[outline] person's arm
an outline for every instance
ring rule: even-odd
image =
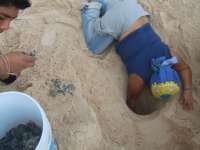
[[[176,49],[173,49],[172,51],[172,55],[177,57],[178,61],[178,63],[173,66],[174,68],[179,74],[181,78],[183,86],[182,88],[181,99],[180,99],[182,103],[184,108],[188,110],[192,110],[193,108],[193,103],[192,86],[192,72],[190,66],[188,64],[188,60],[187,56],[183,53],[184,52]]]
[[[5,63],[2,57],[0,57],[0,80],[2,80],[8,78],[8,75],[7,70],[5,64]]]
[[[111,44],[114,40],[114,39],[111,35],[103,33],[102,30],[102,21],[101,21],[104,16],[101,19],[100,17],[100,13],[102,5],[101,3],[97,2],[92,2],[85,5],[82,10],[82,24],[84,37],[88,48],[95,54],[102,54]]]
[[[30,67],[34,66],[35,61],[35,57],[25,53],[21,52],[11,52],[4,55],[3,54],[0,58],[0,79],[3,80],[7,78],[8,78],[9,74],[16,74],[14,75],[19,76],[22,71],[27,68]]]

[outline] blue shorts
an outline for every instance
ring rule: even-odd
[[[147,23],[132,33],[129,34],[126,38],[119,42],[116,46],[116,50],[119,55],[120,55],[122,60],[126,66],[129,75],[134,74],[136,74],[140,76],[145,82],[145,83],[149,85],[150,79],[153,72],[151,65],[152,58],[157,58],[162,56],[166,56],[166,58],[170,58],[171,56],[169,47],[164,43],[163,43],[158,35],[154,31],[149,23]]]

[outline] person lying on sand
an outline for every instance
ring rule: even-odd
[[[34,65],[35,61],[35,57],[32,56],[23,52],[11,52],[4,55],[0,55],[0,80],[4,83],[8,84],[12,82],[19,76],[22,71],[23,70]],[[31,6],[31,3],[27,0],[0,0],[0,33],[9,29],[11,21],[17,17],[20,9],[21,10],[22,10],[27,8]]]
[[[146,86],[150,86],[153,96],[162,99],[167,98],[177,93],[178,93],[181,88],[181,100],[184,108],[188,110],[193,110],[192,79],[192,73],[187,61],[186,57],[182,51],[175,49],[170,49],[160,38],[153,29],[150,23],[150,14],[142,8],[140,4],[135,0],[95,0],[91,2],[85,2],[81,10],[82,14],[82,24],[85,40],[88,48],[95,54],[100,54],[104,52],[108,46],[115,41],[116,43],[116,52],[119,54],[127,69],[128,75],[127,104],[130,109],[134,111],[137,98],[144,88]]]

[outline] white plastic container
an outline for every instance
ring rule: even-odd
[[[4,93],[0,93],[0,138],[4,137],[6,133],[7,132],[14,127],[15,127],[20,124],[27,123],[30,121],[32,121],[42,128],[42,134],[39,142],[35,150],[57,150],[57,147],[54,141],[53,135],[52,134],[52,130],[50,124],[44,111],[37,101],[35,99],[28,95],[20,92],[2,92]]]

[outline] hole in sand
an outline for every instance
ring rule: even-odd
[[[145,88],[141,95],[138,98],[136,102],[136,107],[134,111],[136,114],[143,115],[148,115],[156,111],[161,109],[169,100],[165,99],[167,100],[161,100],[154,98],[151,94],[151,93],[148,88]]]

